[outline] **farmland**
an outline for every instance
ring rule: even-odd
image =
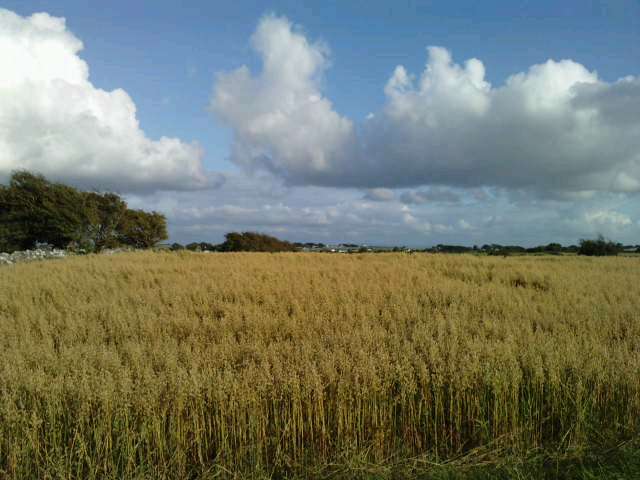
[[[90,255],[0,268],[0,478],[135,478],[329,476],[390,478],[394,475],[436,474],[443,465],[471,474],[475,468],[501,468],[500,462],[511,458],[518,473],[518,461],[567,472],[604,451],[610,456],[637,446],[640,425],[640,258],[520,257],[379,254],[231,253],[219,254],[135,252],[110,256]]]

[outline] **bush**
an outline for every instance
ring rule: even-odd
[[[622,249],[622,245],[607,240],[601,235],[594,240],[584,239],[580,240],[580,246],[578,252],[579,255],[594,256],[616,256]]]
[[[266,252],[275,252],[296,251],[295,245],[291,243],[268,235],[252,232],[245,232],[241,233],[235,232],[230,232],[225,235],[225,241],[217,247],[220,251],[233,252],[245,251]]]

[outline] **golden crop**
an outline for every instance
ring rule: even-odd
[[[180,254],[143,252],[110,256],[89,256],[0,268],[0,477],[70,478],[198,475],[218,467],[220,472],[256,471],[285,472],[335,463],[355,452],[376,463],[391,458],[450,458],[481,446],[500,444],[516,452],[540,448],[568,449],[632,437],[640,432],[640,259],[634,258],[522,257],[506,258],[417,254]]]

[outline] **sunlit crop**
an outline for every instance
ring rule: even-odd
[[[401,458],[448,459],[492,444],[516,453],[540,449],[572,450],[628,439],[640,433],[640,258],[521,257],[511,258],[417,254],[180,254],[148,252],[80,257],[0,268],[0,475],[23,478],[160,477],[181,478],[190,475],[255,471],[287,473],[336,465],[353,455],[375,464]]]

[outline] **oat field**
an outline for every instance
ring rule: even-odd
[[[449,256],[426,254],[217,254],[140,252],[109,256],[93,255],[0,268],[0,478],[201,478],[330,476],[390,478],[399,469],[409,475],[442,465],[458,465],[461,470],[507,458],[529,458],[540,453],[579,460],[595,450],[610,452],[634,442],[640,432],[640,258],[522,257]]]

